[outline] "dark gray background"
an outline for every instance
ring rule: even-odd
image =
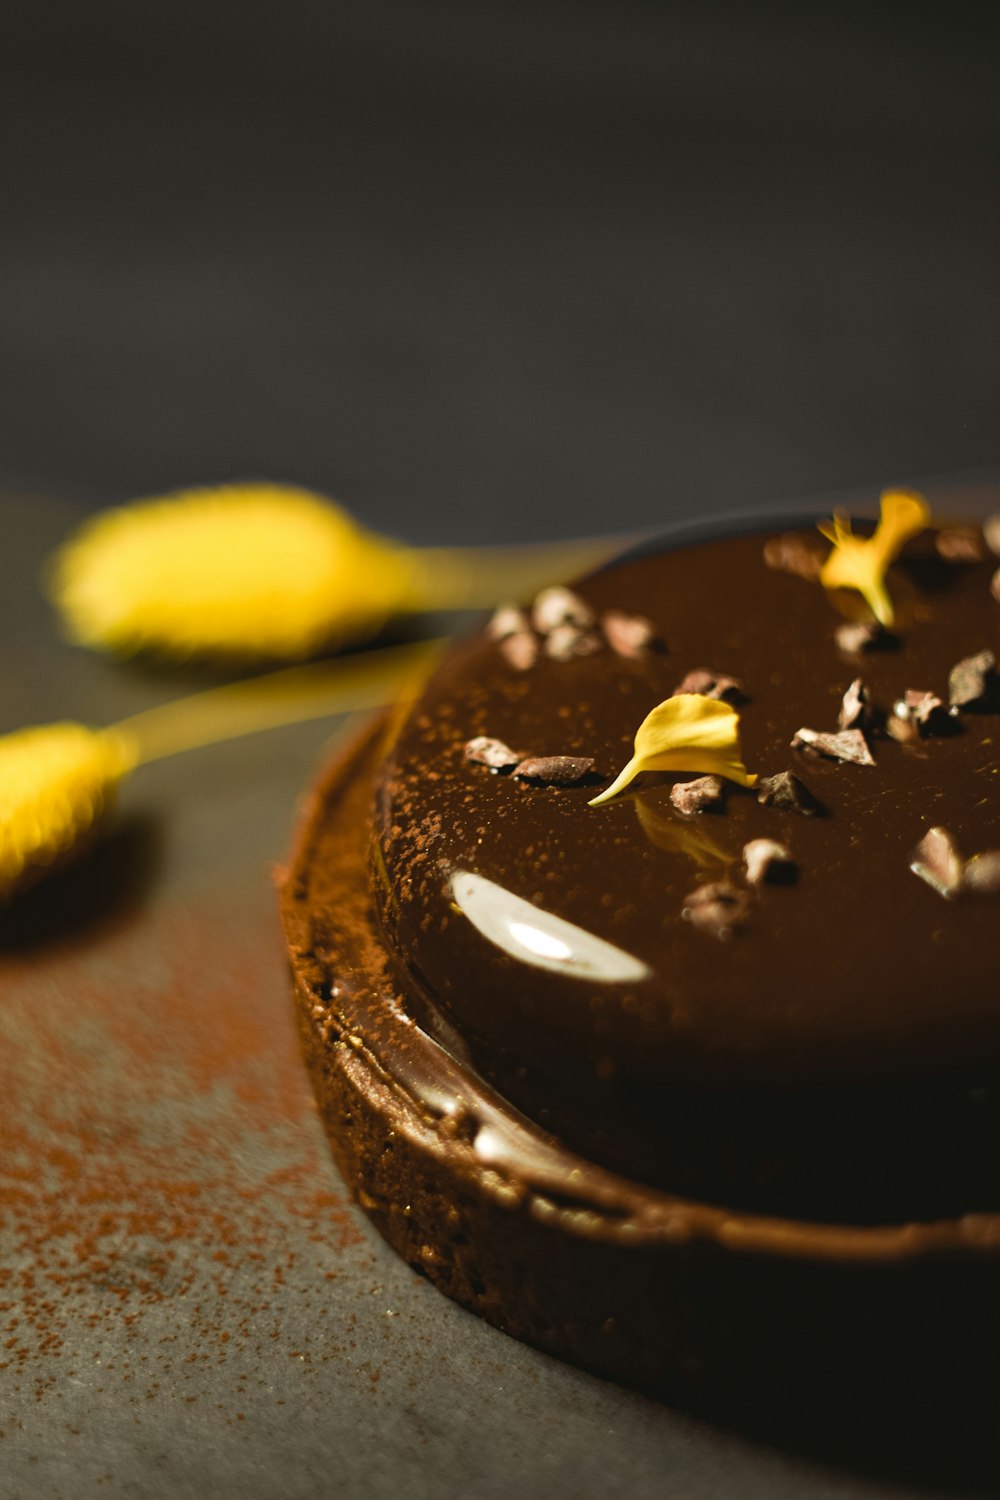
[[[373,523],[427,541],[555,535],[982,465],[996,460],[1000,291],[999,92],[990,8],[812,4],[500,3],[169,0],[7,0],[0,53],[0,127],[6,176],[0,244],[0,484],[91,506],[191,483],[252,475],[293,480],[335,493]]]

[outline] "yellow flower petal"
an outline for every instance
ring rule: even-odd
[[[0,901],[6,901],[51,868],[66,861],[82,847],[107,808],[118,781],[134,765],[135,751],[130,739],[114,731],[97,732],[72,722],[24,729],[0,738]]]
[[[908,491],[887,491],[881,495],[879,524],[871,537],[857,537],[852,532],[849,519],[838,513],[831,524],[821,523],[818,529],[834,545],[820,572],[820,580],[826,588],[851,588],[861,592],[878,623],[889,628],[894,620],[893,606],[885,582],[885,574],[905,543],[930,523],[931,513],[926,500],[917,493]]]
[[[634,755],[609,787],[590,802],[592,807],[614,798],[642,771],[684,771],[718,775],[744,786],[754,786],[758,776],[747,772],[740,758],[738,733],[739,715],[729,704],[697,694],[678,694],[658,704],[639,727],[634,740]]]
[[[733,855],[722,847],[705,831],[707,820],[703,818],[681,819],[663,812],[651,796],[640,792],[632,801],[642,830],[653,844],[668,852],[686,856],[700,869],[716,867],[725,868],[733,863]]]
[[[415,585],[412,552],[364,530],[338,507],[304,490],[254,483],[190,491],[107,511],[88,522],[59,552],[52,564],[51,590],[71,636],[80,643],[125,654],[148,650],[174,657],[211,656],[300,660],[326,648],[374,636],[392,615],[409,605]]]

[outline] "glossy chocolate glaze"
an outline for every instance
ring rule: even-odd
[[[995,1474],[995,1353],[1000,1322],[1000,1215],[969,1214],[938,1222],[819,1223],[735,1210],[723,1201],[695,1201],[606,1172],[519,1116],[471,1067],[450,1055],[405,1012],[413,992],[401,988],[375,920],[367,875],[372,803],[386,746],[382,716],[330,764],[308,802],[282,889],[282,907],[304,1047],[319,1107],[341,1172],[376,1226],[398,1253],[445,1293],[519,1339],[764,1437],[827,1454],[828,1438],[874,1436],[873,1453],[883,1455],[891,1418],[893,1443],[923,1485],[930,1474],[921,1434],[940,1450],[949,1494],[959,1458]]]
[[[875,739],[876,767],[833,763],[788,748],[798,727],[835,730],[841,694],[857,674],[886,709],[909,688],[947,693],[948,672],[958,659],[997,643],[998,609],[988,590],[992,565],[940,563],[926,539],[911,546],[892,574],[898,648],[845,660],[833,640],[842,616],[820,586],[765,567],[762,536],[727,539],[620,564],[580,586],[592,606],[649,615],[668,647],[632,662],[610,652],[515,671],[483,634],[455,648],[397,733],[376,797],[375,878],[384,932],[414,1014],[528,1114],[598,1161],[686,1192],[821,1217],[921,1216],[991,1207],[997,1164],[993,1078],[1000,1051],[996,942],[1000,897],[943,899],[909,871],[912,849],[930,825],[947,825],[967,855],[1000,845],[1000,787],[994,714],[964,713],[955,734],[904,745]],[[725,812],[682,819],[668,801],[673,776],[648,776],[615,803],[592,810],[586,802],[627,761],[638,722],[697,666],[733,675],[747,687],[740,735],[745,765],[766,776],[792,768],[828,809],[816,819],[759,805],[754,794],[730,788]],[[759,836],[789,844],[801,870],[796,885],[761,890],[746,929],[725,944],[681,919],[686,894],[706,880],[738,877],[742,845]],[[495,736],[524,753],[594,756],[602,779],[590,787],[531,786],[465,761],[462,747],[475,735]],[[575,955],[572,931],[532,922],[531,907],[611,946]],[[504,911],[498,890],[527,905]]]

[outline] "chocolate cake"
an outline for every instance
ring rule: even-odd
[[[851,1391],[922,1390],[943,1366],[966,1375],[990,1360],[1000,1326],[1000,984],[1000,770],[995,662],[1000,606],[990,589],[997,562],[975,526],[925,531],[907,544],[891,571],[892,627],[876,626],[859,594],[819,582],[826,546],[814,530],[733,536],[627,557],[568,590],[548,590],[529,609],[508,608],[448,653],[414,702],[380,718],[331,766],[313,796],[283,888],[284,915],[307,1058],[339,1168],[389,1243],[442,1290],[513,1335],[602,1372],[677,1396],[710,1391],[739,1403],[849,1380]],[[602,802],[649,711],[676,698],[698,720],[703,703],[730,705],[746,785],[706,764],[641,772],[621,794]]]

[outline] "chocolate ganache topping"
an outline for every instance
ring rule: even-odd
[[[780,539],[754,534],[624,560],[579,585],[584,618],[550,625],[564,634],[559,651],[503,649],[532,630],[525,616],[515,629],[484,631],[453,649],[397,730],[377,791],[372,880],[383,930],[410,1014],[538,1124],[595,1160],[644,1181],[765,1210],[872,1221],[998,1208],[1000,1013],[996,935],[1000,901],[985,875],[962,886],[961,861],[1000,848],[1000,725],[990,664],[1000,613],[989,586],[996,560],[947,561],[927,533],[909,544],[890,574],[896,610],[891,635],[868,630],[860,599],[773,564]],[[589,806],[630,758],[635,731],[653,707],[690,684],[738,705],[740,758],[759,784],[682,787],[715,779],[687,772],[644,772],[613,802]],[[946,829],[960,863],[950,891],[911,868],[931,828]],[[951,710],[957,663],[979,659],[981,693]],[[547,762],[548,775],[515,774],[529,762]],[[480,740],[501,748],[465,753]],[[574,651],[568,628],[588,643]]]

